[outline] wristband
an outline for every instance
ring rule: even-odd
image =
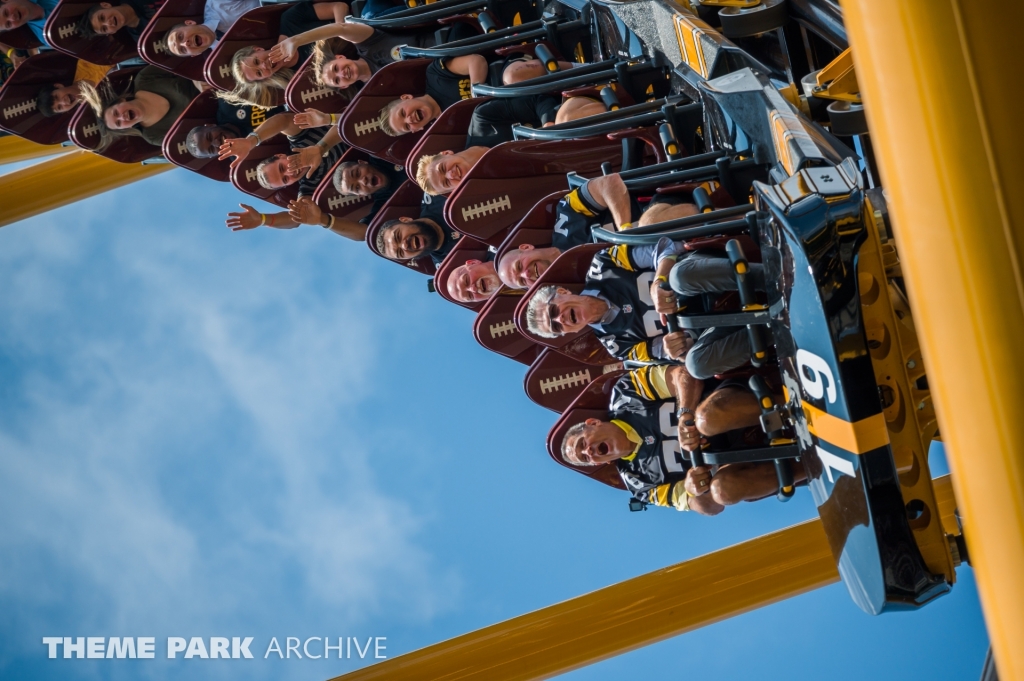
[[[267,216],[266,214],[260,214],[261,219],[260,224],[259,226],[263,226],[266,224]]]
[[[256,131],[254,130],[255,131],[248,133],[250,134],[246,136],[248,137],[255,137],[257,141],[257,146],[261,145],[261,140]]]
[[[324,145],[322,140],[315,144],[321,151],[321,156],[324,157],[330,152],[330,148]]]
[[[634,226],[632,222],[627,222],[623,224],[619,227],[619,231],[624,231],[630,229]]]
[[[658,283],[668,283],[668,278],[664,275],[660,275],[656,277],[655,282]]]
[[[330,115],[329,113],[330,119],[330,123],[332,126],[336,124],[337,120],[337,115],[333,113],[331,113]]]
[[[13,53],[15,52],[16,48],[12,47],[6,53],[7,59],[11,59]]]

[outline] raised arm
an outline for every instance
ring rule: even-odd
[[[487,81],[489,68],[486,60],[483,56],[476,54],[472,54],[451,58],[445,65],[450,72],[460,75],[469,75],[472,83],[477,84],[481,84]]]
[[[291,202],[289,214],[292,220],[304,224],[318,225],[324,227],[341,236],[357,241],[365,240],[367,225],[352,220],[337,218],[325,213],[308,197],[302,197],[295,201]]]
[[[355,44],[361,43],[372,36],[375,29],[363,24],[336,22],[286,38],[273,47],[268,54],[269,58],[275,61],[286,62],[292,59],[298,47],[319,41],[337,37]],[[319,12],[320,4],[316,5]]]
[[[587,191],[596,204],[609,210],[618,229],[628,228],[631,224],[631,208],[628,190],[618,173],[599,177],[589,181],[586,185]]]
[[[219,160],[226,160],[234,155],[235,159],[231,164],[231,168],[234,168],[246,158],[253,148],[267,141],[278,134],[283,134],[291,136],[299,134],[300,128],[292,123],[292,114],[282,113],[269,118],[245,138],[237,138],[227,139],[221,146]]]

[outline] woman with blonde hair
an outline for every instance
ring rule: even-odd
[[[280,32],[278,45],[270,50],[253,46],[242,48],[236,52],[231,61],[231,70],[237,86],[229,93],[217,93],[219,97],[232,104],[271,107],[283,103],[284,91],[296,70],[314,49],[306,44],[335,36],[339,27],[344,25],[344,19],[349,13],[349,6],[343,2],[328,2],[312,3],[307,0],[297,4],[282,13],[279,28]],[[284,44],[289,45],[285,53],[277,48]]]

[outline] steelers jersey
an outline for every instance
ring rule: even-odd
[[[588,182],[567,194],[558,204],[555,211],[556,219],[553,227],[552,246],[563,252],[575,246],[593,242],[591,230],[594,227],[602,227],[611,231],[616,231],[619,225],[614,225],[611,213],[608,209],[598,206],[588,192]],[[641,214],[639,204],[631,197],[631,219],[635,222]]]
[[[609,321],[590,325],[608,352],[618,359],[647,363],[665,361],[660,337],[666,333],[666,329],[654,307],[650,294],[650,287],[655,275],[653,270],[641,270],[632,257],[633,246],[619,245],[601,251],[595,255],[587,276],[583,294],[600,296],[619,308],[618,313]]]
[[[446,59],[436,59],[426,68],[426,94],[432,97],[439,106],[442,111],[459,101],[472,98],[472,85],[470,76],[452,73],[445,65]]]
[[[634,431],[632,440],[639,440],[637,449],[632,455],[619,459],[615,462],[622,480],[635,497],[647,503],[662,506],[675,506],[674,499],[681,499],[684,495],[682,487],[690,463],[683,458],[678,440],[676,400],[670,394],[664,384],[665,366],[647,366],[629,372],[620,377],[611,390],[609,411],[610,419],[624,423]]]

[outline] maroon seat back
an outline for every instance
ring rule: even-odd
[[[566,432],[573,426],[590,418],[607,420],[610,394],[615,382],[623,372],[613,371],[597,378],[588,385],[565,410],[562,415],[549,432],[547,439],[547,447],[549,454],[558,464],[616,488],[626,489],[614,463],[603,464],[596,466],[577,466],[564,461],[559,451]]]
[[[83,37],[78,29],[79,18],[100,1],[61,0],[45,22],[44,32],[48,43],[57,50],[95,64],[106,65],[116,64],[137,55],[137,48],[135,42],[123,29],[111,36],[99,35],[89,38]]]
[[[583,176],[601,175],[600,165],[607,161],[615,167],[621,166],[621,143],[603,138],[592,138],[581,140],[535,141],[516,141],[503,143],[487,151],[480,160],[465,176],[446,202],[446,217],[451,227],[497,247],[510,230],[541,199],[567,186],[566,174],[573,171]]]
[[[129,136],[120,138],[102,151],[95,151],[101,140],[97,119],[92,108],[88,106],[78,106],[69,125],[69,137],[77,146],[97,153],[107,158],[123,163],[137,163],[160,155],[161,151],[160,147],[151,144],[141,137]],[[130,90],[132,80],[142,67],[133,67],[109,72],[107,79],[116,94]]]
[[[38,40],[32,30],[27,26],[22,26],[15,29],[0,32],[0,41],[11,47],[22,50],[28,50],[41,47],[44,44]]]
[[[249,46],[257,46],[269,49],[278,42],[280,19],[281,15],[292,4],[273,4],[251,10],[238,19],[211,50],[204,63],[203,76],[206,81],[218,89],[230,91],[234,89],[235,83],[230,66],[232,58],[239,49]],[[282,91],[280,103],[284,101]]]
[[[186,147],[186,140],[189,132],[195,127],[216,122],[218,103],[214,90],[207,90],[196,97],[183,112],[165,137],[162,148],[163,154],[170,162],[198,173],[213,180],[224,182],[229,181],[231,159],[220,161],[215,157],[197,159],[189,153]]]
[[[322,180],[313,197],[314,202],[320,207],[323,212],[328,213],[337,218],[342,218],[357,221],[368,215],[375,200],[368,196],[352,196],[339,194],[333,185],[333,177],[334,171],[341,163],[368,160],[368,156],[359,149],[348,149],[331,168]]]
[[[544,348],[530,367],[524,379],[524,388],[530,399],[539,405],[559,413],[563,412],[590,383],[606,373],[622,370],[622,363],[618,362],[601,366],[596,366],[577,361],[549,348]]]
[[[287,209],[289,202],[295,200],[298,195],[298,182],[278,190],[269,190],[262,187],[258,181],[256,168],[262,160],[280,153],[288,155],[292,154],[288,140],[280,135],[254,148],[245,160],[230,172],[230,180],[233,185],[244,193],[257,197],[280,207]]]
[[[374,218],[367,231],[366,240],[368,246],[373,253],[380,257],[384,257],[376,247],[376,238],[382,226],[389,221],[404,217],[415,218],[419,216],[422,207],[423,191],[413,182],[407,179],[383,207]],[[437,269],[429,258],[423,258],[418,260],[405,263],[399,263],[425,275],[432,276]]]
[[[590,328],[585,328],[578,333],[551,339],[535,336],[528,331],[525,320],[527,304],[537,290],[546,285],[560,286],[576,294],[583,290],[585,278],[594,255],[608,245],[604,244],[585,244],[573,248],[560,255],[543,274],[525,295],[517,307],[515,320],[518,329],[527,337],[542,345],[553,348],[566,355],[587,364],[596,365],[605,365],[617,361],[607,351]]]
[[[423,135],[409,154],[405,162],[407,174],[410,178],[415,178],[418,162],[421,157],[436,154],[446,150],[459,151],[465,148],[467,131],[475,108],[491,98],[474,98],[458,102],[446,109]]]
[[[488,301],[466,303],[455,300],[449,295],[447,286],[448,280],[453,271],[467,262],[473,259],[485,261],[488,255],[487,245],[469,237],[463,236],[455,245],[438,268],[434,280],[435,288],[442,298],[448,301],[475,311],[481,310]]]
[[[514,318],[516,307],[523,293],[503,286],[481,309],[474,324],[474,336],[481,345],[491,351],[527,365],[531,365],[544,348],[520,333],[516,327]]]
[[[209,51],[194,57],[179,57],[166,48],[165,37],[170,29],[191,19],[198,24],[203,23],[205,0],[166,0],[150,21],[140,38],[138,48],[140,56],[149,63],[191,80],[204,81],[203,68]]]
[[[404,94],[421,95],[426,92],[425,72],[432,59],[412,59],[390,63],[375,73],[349,105],[340,123],[341,136],[346,142],[375,156],[397,163],[404,164],[410,153],[425,131],[394,137],[387,136],[376,124],[380,109]]]
[[[73,81],[78,59],[56,51],[47,51],[30,57],[17,68],[0,90],[0,129],[40,144],[48,145],[61,143],[68,139],[68,127],[76,109],[48,118],[42,115],[37,106],[38,93],[42,87],[59,83],[69,86]]]

